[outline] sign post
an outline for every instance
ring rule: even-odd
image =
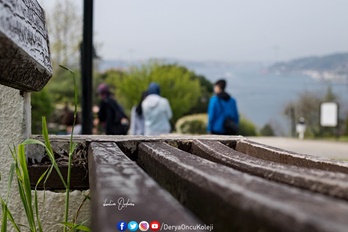
[[[339,104],[335,102],[325,102],[320,104],[320,126],[323,127],[337,128],[337,132],[336,136],[339,137]]]
[[[93,122],[92,106],[93,84],[92,80],[93,68],[93,0],[84,0],[83,27],[83,37],[81,57],[82,73],[82,134],[92,134]]]

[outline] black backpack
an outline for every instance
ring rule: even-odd
[[[230,116],[227,116],[225,119],[223,124],[225,131],[227,135],[237,135],[239,130],[239,127],[238,126]]]
[[[228,115],[224,115],[225,120],[224,118],[223,126],[225,130],[225,134],[228,135],[237,135],[239,131],[239,127],[238,126],[235,122],[232,117]],[[218,101],[222,110],[223,114],[225,114],[225,112],[223,108],[223,106],[219,99]]]

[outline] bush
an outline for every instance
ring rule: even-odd
[[[208,120],[208,118],[207,114],[197,114],[195,115],[191,115],[183,117],[178,120],[176,124],[176,131],[177,133],[188,134],[206,134],[206,128]],[[239,134],[243,136],[257,136],[257,129],[255,125],[250,121],[244,117],[242,116],[240,120],[239,130]]]
[[[260,131],[260,134],[263,136],[274,136],[275,134],[273,129],[271,125],[270,124],[266,124]]]
[[[257,136],[257,129],[255,125],[249,120],[243,116],[240,117],[239,130],[239,135],[246,136]]]
[[[194,114],[196,115],[191,115],[180,118],[177,122],[175,127],[177,133],[188,134],[206,134],[207,132],[207,126],[206,128],[207,122],[207,114]]]
[[[157,82],[161,88],[161,95],[169,100],[173,113],[173,121],[174,123],[182,116],[186,113],[197,103],[201,93],[201,88],[199,80],[195,78],[195,74],[186,68],[175,64],[169,65],[162,65],[155,63],[141,66],[142,67],[132,67],[129,71],[121,74],[113,72],[112,75],[103,74],[106,78],[106,82],[114,88],[115,88],[115,94],[117,99],[124,108],[129,112],[132,107],[138,103],[142,92],[146,90],[151,82]]]

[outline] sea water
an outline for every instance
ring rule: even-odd
[[[227,91],[236,98],[240,113],[253,122],[258,128],[262,128],[265,124],[269,123],[276,127],[278,134],[287,135],[290,133],[290,121],[284,114],[284,109],[288,103],[298,100],[299,94],[307,91],[325,95],[330,86],[334,93],[339,97],[341,105],[340,106],[341,111],[347,112],[348,98],[348,82],[323,81],[301,74],[270,73],[265,71],[265,66],[261,65],[244,65],[214,63],[206,64],[184,64],[196,73],[203,75],[212,82],[222,78],[227,79]]]

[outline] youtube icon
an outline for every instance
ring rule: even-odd
[[[160,228],[160,223],[157,221],[152,221],[150,224],[150,229],[153,231],[158,231]]]

